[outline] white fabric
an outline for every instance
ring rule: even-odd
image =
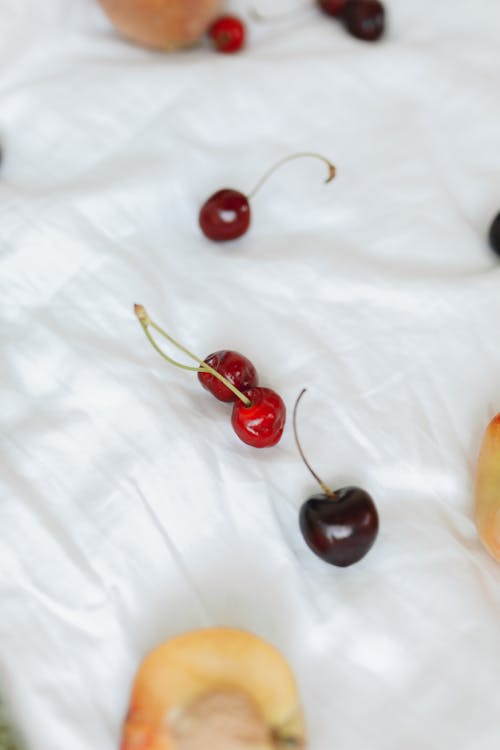
[[[311,7],[280,24],[251,24],[248,51],[229,58],[205,48],[165,56],[122,43],[92,0],[2,0],[0,8],[0,127],[5,153],[0,182],[2,345],[0,683],[30,750],[117,749],[133,675],[144,653],[174,634],[213,623],[247,628],[276,644],[293,664],[305,706],[312,750],[497,750],[500,746],[500,568],[480,546],[472,519],[474,466],[484,427],[500,406],[500,269],[484,238],[500,203],[500,5],[492,0],[389,0],[390,33],[380,45],[362,44]],[[290,410],[301,387],[309,387],[299,415],[304,448],[320,475],[335,487],[354,482],[372,493],[381,514],[380,538],[366,559],[348,570],[327,566],[308,551],[297,527],[298,508],[317,488],[297,456],[290,425],[277,449],[254,451],[238,441],[230,426],[230,410],[200,388],[195,377],[168,366],[150,348],[132,312],[132,303],[142,302],[154,318],[202,357],[219,348],[239,349],[255,362],[263,383],[280,391]],[[255,197],[252,229],[242,240],[221,247],[206,241],[197,227],[197,212],[204,199],[221,186],[248,190],[272,162],[297,150],[318,150],[338,165],[338,179],[325,187],[323,164],[305,161],[288,164]],[[289,4],[275,1],[262,6],[276,12]],[[243,14],[247,1],[228,3]]]

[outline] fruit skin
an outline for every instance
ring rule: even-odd
[[[163,50],[172,50],[193,45],[203,36],[210,25],[221,12],[223,5],[222,0],[99,0],[114,26],[127,38],[143,46]]]
[[[258,385],[258,374],[252,362],[238,352],[227,350],[220,350],[208,356],[204,361],[228,380],[241,391],[254,387]],[[209,373],[199,372],[198,378],[202,386],[209,391],[219,400],[227,403],[235,401],[239,398],[233,393],[219,380]]]
[[[347,0],[318,0],[318,5],[323,12],[328,15],[335,17],[339,17],[342,13],[346,4]]]
[[[475,522],[480,539],[488,551],[496,561],[500,562],[500,413],[493,418],[485,432],[480,452],[477,466],[475,488]]]
[[[199,225],[206,237],[214,241],[221,242],[236,239],[247,232],[251,219],[251,212],[248,198],[241,192],[231,189],[222,189],[213,194],[202,206],[199,216]]]
[[[350,34],[365,41],[376,41],[383,35],[385,28],[385,10],[383,4],[377,0],[347,0],[342,14],[342,18],[345,25]]]
[[[318,494],[308,499],[301,508],[299,518],[302,534],[310,549],[324,561],[340,567],[346,567],[361,560],[371,548],[378,534],[379,522],[376,506],[368,493],[358,487],[345,487],[335,491],[333,497],[324,493]]]
[[[282,436],[286,419],[286,407],[280,396],[274,391],[268,388],[260,387],[255,387],[243,392],[252,401],[249,407],[239,400],[234,403],[232,414],[232,425],[239,438],[245,443],[256,448],[272,447],[278,443]]]
[[[220,627],[194,631],[171,639],[150,653],[139,668],[133,686],[129,709],[123,731],[121,750],[177,750],[175,739],[175,721],[180,714],[205,696],[215,695],[221,690],[247,695],[255,706],[267,729],[275,731],[276,739],[287,738],[296,741],[290,747],[305,748],[305,728],[296,685],[292,672],[282,655],[274,648],[256,636],[241,630]],[[274,745],[270,737],[269,744],[259,745],[259,750],[271,750]],[[216,750],[206,738],[205,750]]]
[[[218,52],[231,54],[240,50],[244,47],[246,35],[246,27],[240,19],[234,16],[222,16],[216,20],[208,30],[208,34]]]
[[[500,211],[493,221],[490,228],[489,234],[489,238],[490,244],[495,253],[500,257]]]

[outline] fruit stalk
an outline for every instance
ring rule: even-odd
[[[303,396],[307,392],[304,388],[300,393],[295,404],[293,414],[293,429],[295,442],[300,455],[304,463],[311,474],[319,484],[324,493],[333,499],[336,499],[335,492],[325,484],[311,466],[304,453],[298,436],[297,421],[297,414],[298,406]]]
[[[149,342],[161,357],[171,364],[179,368],[189,371],[200,373],[209,373],[221,381],[229,390],[233,392],[242,403],[250,407],[251,401],[227,379],[173,338],[162,328],[151,320],[145,309],[142,305],[134,304],[134,311]],[[198,366],[194,367],[179,362],[168,356],[159,346],[154,339],[149,330],[150,326],[177,348],[193,360],[197,362]]]

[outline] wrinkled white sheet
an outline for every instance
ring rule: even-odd
[[[0,129],[6,150],[0,183],[1,302],[2,306],[0,568],[0,681],[30,750],[115,750],[134,674],[142,655],[161,641],[184,630],[217,623],[247,628],[277,644],[292,662],[305,704],[312,750],[497,750],[500,746],[500,568],[479,545],[472,519],[473,472],[483,429],[500,406],[500,269],[485,241],[486,228],[500,205],[500,5],[490,0],[389,0],[390,32],[383,45],[362,45],[312,8],[280,25],[252,25],[248,52],[228,58],[204,49],[168,56],[146,52],[121,42],[91,0],[2,0],[0,7]],[[240,349],[256,363],[263,382],[281,391],[290,409],[301,387],[310,388],[301,408],[301,433],[306,451],[320,474],[335,486],[353,482],[369,489],[378,504],[382,526],[377,544],[363,562],[345,571],[325,565],[306,548],[297,527],[297,510],[316,488],[297,456],[289,425],[282,443],[274,450],[257,452],[238,442],[230,427],[229,410],[198,387],[195,377],[169,367],[149,347],[132,313],[132,303],[141,301],[158,321],[203,357],[219,347]],[[248,190],[273,160],[300,149],[323,151],[338,164],[338,179],[326,188],[320,163],[298,161],[283,168],[255,199],[252,231],[239,242],[220,247],[204,240],[197,227],[197,208],[212,191],[226,185]],[[230,9],[243,11],[247,3],[234,1]]]

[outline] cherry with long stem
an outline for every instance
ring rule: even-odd
[[[334,492],[324,483],[312,468],[305,456],[298,437],[297,424],[297,407],[305,392],[305,388],[298,396],[293,413],[293,428],[296,444],[301,457],[309,471],[319,484],[323,492],[310,497],[302,504],[299,515],[299,525],[305,541],[312,551],[324,561],[339,567],[346,567],[361,560],[371,548],[378,534],[379,521],[376,507],[370,495],[363,489],[352,486],[340,488]]]
[[[223,189],[218,191],[205,201],[199,213],[199,225],[205,236],[214,241],[220,242],[235,239],[245,234],[249,227],[251,219],[250,201],[274,173],[285,164],[295,159],[310,158],[320,160],[327,166],[328,172],[325,183],[331,182],[336,174],[336,169],[332,162],[324,156],[315,152],[300,152],[288,156],[278,161],[267,170],[248,194],[232,189]]]
[[[190,351],[171,336],[162,328],[151,319],[142,305],[134,304],[134,311],[149,342],[161,357],[171,364],[181,369],[198,373],[208,373],[219,380],[247,407],[251,405],[251,400],[244,395],[237,387],[213,368]],[[181,363],[167,355],[155,341],[149,329],[153,329],[167,340],[174,346],[196,362],[198,366],[195,367]]]

